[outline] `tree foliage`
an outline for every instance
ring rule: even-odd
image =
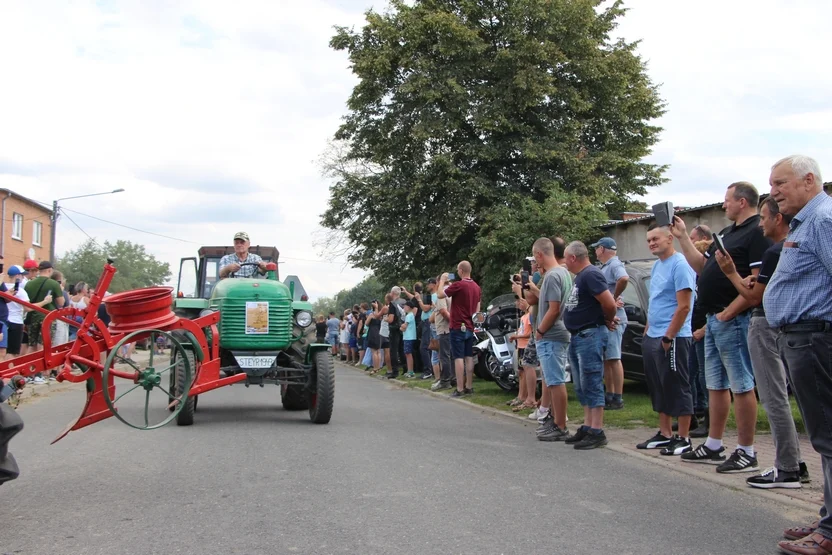
[[[631,43],[611,40],[610,35],[624,11],[619,1],[603,9],[600,0],[417,0],[411,4],[393,0],[385,13],[367,12],[365,25],[360,31],[339,27],[330,47],[347,53],[358,82],[348,101],[349,112],[335,136],[337,144],[324,164],[324,171],[333,181],[328,207],[322,217],[322,225],[343,235],[352,265],[372,270],[382,281],[452,270],[461,258],[473,258],[476,277],[504,270],[511,256],[516,266],[536,235],[562,234],[574,239],[604,218],[606,206],[618,207],[662,181],[663,167],[644,162],[661,130],[650,122],[663,113],[663,105]]]
[[[373,276],[369,276],[353,287],[349,289],[344,289],[332,297],[320,297],[313,305],[315,316],[321,315],[328,316],[329,312],[333,311],[338,315],[343,314],[344,310],[351,308],[355,305],[374,300],[378,300],[382,303],[385,294],[389,289]]]
[[[90,238],[75,251],[68,251],[65,256],[58,260],[56,266],[62,272],[70,284],[85,281],[92,287],[96,284],[108,257],[114,259],[117,272],[113,278],[109,291],[113,293],[164,284],[171,276],[169,264],[159,261],[152,255],[147,253],[144,246],[127,241],[120,240],[114,243],[105,242],[101,247]]]

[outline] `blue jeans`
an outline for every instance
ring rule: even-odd
[[[565,370],[568,353],[569,343],[547,340],[540,340],[536,342],[537,354],[545,382],[547,386],[554,386],[561,385],[566,383],[566,377]]]
[[[750,319],[750,313],[744,313],[727,322],[720,322],[713,314],[707,316],[707,327],[705,339],[705,373],[706,383],[709,390],[731,390],[735,395],[754,390],[755,385],[754,376],[749,352],[747,338]]]
[[[605,407],[604,385],[603,381],[604,373],[604,352],[607,335],[604,330],[605,326],[596,326],[573,334],[569,347],[569,359],[576,396],[583,407],[596,408]]]
[[[694,409],[696,413],[704,413],[708,407],[708,393],[705,381],[704,363],[705,359],[705,343],[704,338],[699,341],[694,341],[692,347],[689,352],[689,363],[690,383],[694,404]]]

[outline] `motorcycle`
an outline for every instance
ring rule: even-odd
[[[493,381],[503,390],[510,391],[517,389],[519,385],[517,366],[515,359],[516,345],[507,339],[510,334],[515,332],[519,326],[521,314],[516,307],[514,294],[500,295],[491,301],[485,311],[473,315],[475,340],[474,353],[476,360],[474,374],[482,379]]]

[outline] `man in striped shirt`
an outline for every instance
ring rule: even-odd
[[[824,193],[819,166],[813,159],[803,156],[790,156],[779,161],[773,166],[770,179],[771,195],[777,202],[781,212],[792,217],[778,265],[764,293],[763,303],[768,323],[780,330],[777,342],[779,352],[788,372],[794,395],[799,405],[812,446],[821,456],[824,474],[824,505],[820,511],[820,519],[810,525],[786,530],[785,536],[794,541],[783,541],[778,545],[784,552],[803,555],[832,554],[832,430],[829,426],[829,418],[832,413],[832,285],[832,199]]]

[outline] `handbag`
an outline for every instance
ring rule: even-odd
[[[431,338],[429,344],[428,349],[432,351],[439,351],[440,349],[440,342],[438,338]]]

